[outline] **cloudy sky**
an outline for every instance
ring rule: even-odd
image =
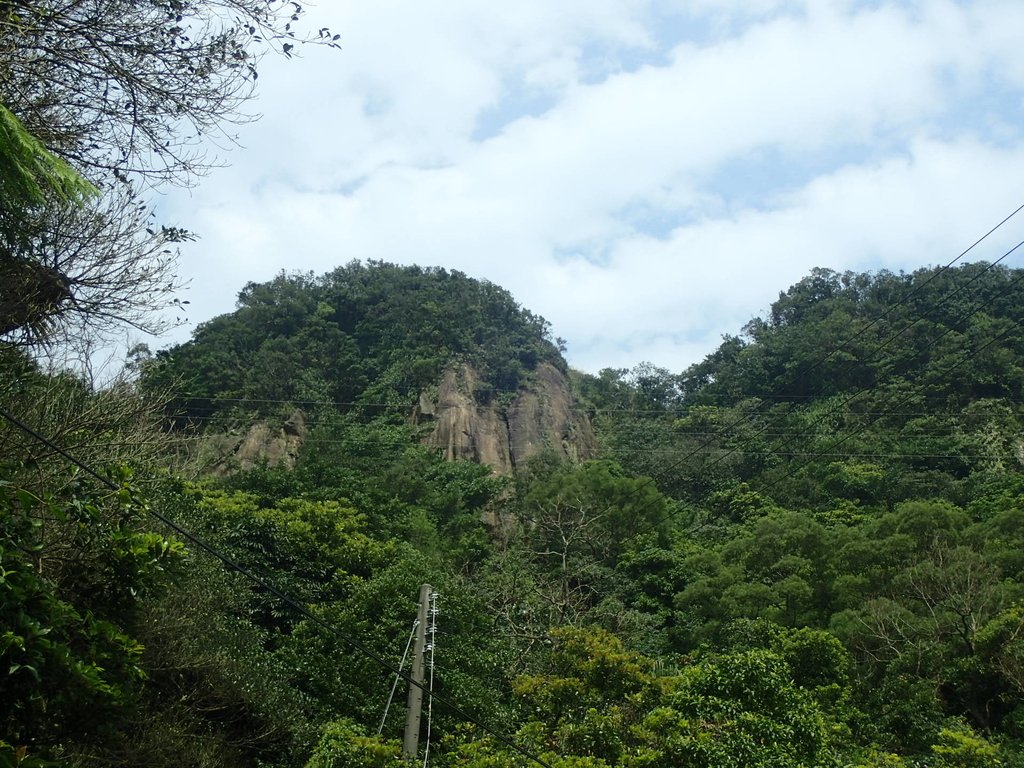
[[[215,171],[194,190],[169,193],[158,202],[162,215],[202,236],[182,253],[192,325],[232,309],[238,289],[284,270],[325,271],[356,258],[441,266],[500,284],[568,341],[570,364],[590,372],[649,361],[677,371],[700,359],[816,265],[840,270],[911,269],[950,261],[1024,201],[1024,4],[1020,0],[891,2],[735,0],[524,0],[500,4],[466,0],[322,0],[307,9],[306,25],[341,33],[342,50],[306,49],[299,59],[266,58],[260,71],[257,122],[238,129],[241,146],[222,156],[229,166]],[[970,260],[995,260],[1024,237],[1024,212],[970,253]]]

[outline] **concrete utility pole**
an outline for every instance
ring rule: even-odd
[[[409,762],[417,761],[419,740],[422,699],[423,692],[421,687],[410,684],[408,691],[406,724],[403,745],[403,759]],[[429,584],[423,584],[420,591],[414,651],[412,662],[411,679],[422,686],[424,679],[424,658],[426,643],[426,634],[429,604],[432,588]]]

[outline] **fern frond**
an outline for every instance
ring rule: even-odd
[[[49,151],[36,137],[32,135],[10,110],[0,103],[0,203],[5,206],[28,205],[41,205],[53,196],[64,202],[84,201],[97,195],[98,189],[83,177],[66,162]]]

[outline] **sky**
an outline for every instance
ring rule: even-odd
[[[190,323],[164,340],[183,341],[196,324],[234,309],[235,295],[248,281],[267,281],[282,270],[323,272],[356,259],[445,267],[508,288],[520,304],[547,319],[567,344],[570,365],[591,372],[649,362],[676,372],[702,359],[813,268],[908,271],[951,261],[1024,202],[1024,4],[1020,0],[891,2],[736,0],[522,0],[503,4],[464,0],[320,0],[306,6],[305,26],[340,33],[340,50],[305,47],[298,58],[264,58],[253,108],[262,118],[237,128],[238,146],[220,154],[224,163],[192,189],[166,191],[156,202],[161,217],[200,235],[180,256]],[[1024,238],[1022,212],[963,258],[994,261]]]

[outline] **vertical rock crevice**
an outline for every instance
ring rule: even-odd
[[[472,397],[480,378],[471,366],[463,364],[446,372],[439,383],[436,400],[422,395],[415,416],[416,420],[434,418],[434,428],[424,442],[443,451],[448,460],[467,459],[490,465],[497,474],[512,474],[517,465],[543,450],[552,450],[572,461],[586,460],[596,455],[596,439],[588,419],[575,411],[568,382],[562,372],[548,363],[540,363],[526,386],[517,393],[508,408],[502,409],[495,403],[481,405]]]

